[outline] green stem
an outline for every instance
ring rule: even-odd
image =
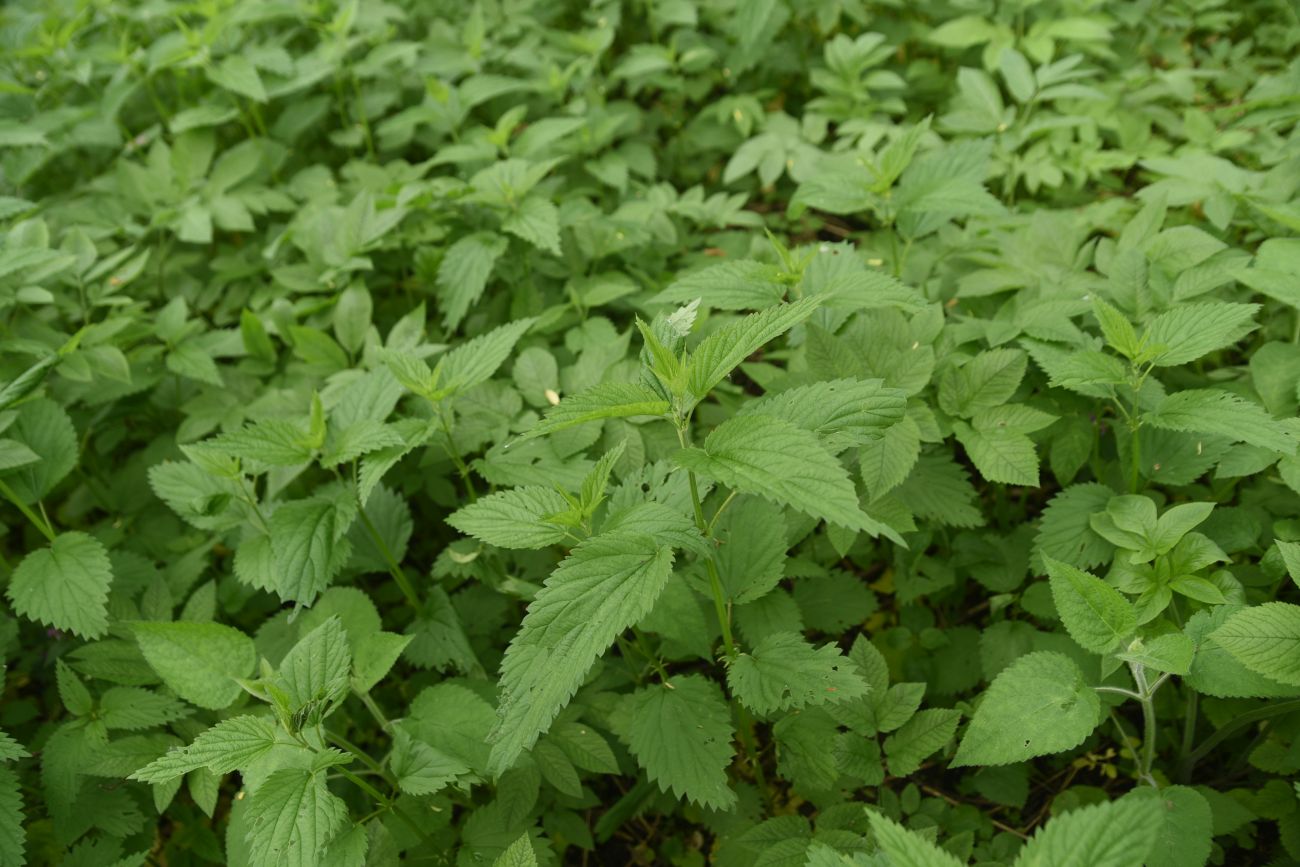
[[[737,655],[725,596],[720,577],[711,554],[705,560],[705,564],[716,613],[720,623],[725,651],[728,661],[733,660]],[[688,471],[688,479],[698,530],[709,540],[709,526],[705,520],[696,477],[694,471]]]
[[[1134,691],[1118,687],[1102,686],[1098,686],[1093,688],[1095,692],[1101,692],[1117,694],[1130,698],[1138,700],[1142,700],[1142,696]]]
[[[1131,454],[1130,485],[1130,493],[1135,494],[1140,490],[1140,469],[1141,461],[1140,428],[1137,422],[1135,413],[1130,422],[1130,450]]]
[[[726,509],[737,495],[737,491],[733,490],[715,512],[714,516],[709,520],[707,530],[708,536],[712,535],[715,525]]]
[[[381,765],[358,747],[341,735],[326,731],[326,739],[331,743],[349,753],[355,758],[364,764],[372,771],[391,783],[391,779],[383,769]]]
[[[1188,781],[1184,773],[1188,771],[1187,761],[1192,752],[1198,710],[1199,694],[1194,690],[1189,689],[1185,714],[1180,754],[1182,761],[1179,773],[1181,779],[1184,783]]]
[[[20,510],[20,511],[51,543],[55,541],[57,535],[50,524],[23,502],[11,488],[4,481],[0,479],[0,495],[2,495]]]
[[[371,715],[385,732],[391,732],[391,723],[369,693],[357,691],[356,694]]]
[[[387,565],[390,574],[398,585],[408,602],[418,615],[422,610],[422,606],[413,586],[400,564],[396,561],[375,525],[366,512],[364,507],[358,502],[358,511],[363,524],[378,548]]]
[[[1143,713],[1143,738],[1141,755],[1138,771],[1139,778],[1153,786],[1158,786],[1152,774],[1155,757],[1157,734],[1157,721],[1153,699],[1154,692],[1163,683],[1163,679],[1155,684],[1154,689],[1148,686],[1146,679],[1144,665],[1130,664],[1131,670],[1140,692],[1139,699]]]
[[[1249,712],[1241,714],[1225,725],[1204,741],[1185,758],[1182,775],[1189,779],[1196,764],[1221,743],[1247,726],[1283,714],[1300,711],[1300,698],[1265,706]]]

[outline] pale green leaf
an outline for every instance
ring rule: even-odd
[[[237,629],[213,622],[184,621],[171,623],[159,622],[137,622],[132,625],[132,631],[146,660],[168,686],[182,698],[198,706],[216,710],[229,706],[243,691],[235,679],[250,676],[257,661],[257,652],[252,640]]]
[[[576,546],[549,578],[530,605],[519,632],[511,642],[501,666],[499,721],[492,734],[491,768],[498,773],[512,766],[520,753],[531,746],[578,689],[592,665],[620,634],[647,614],[672,574],[673,550],[645,534],[621,530],[595,536]]]
[[[1022,656],[998,674],[984,694],[952,762],[953,767],[976,765],[1004,765],[1075,748],[1084,741],[1100,722],[1101,706],[1099,697],[1070,658],[1060,653],[1041,651]]]
[[[13,571],[6,594],[16,612],[32,620],[88,638],[100,637],[108,628],[107,600],[113,577],[111,563],[104,545],[97,539],[85,533],[74,531],[60,534],[49,546],[30,552]]]
[[[218,776],[247,766],[271,750],[277,744],[277,727],[271,718],[243,715],[223,720],[202,733],[188,746],[174,748],[133,773],[129,778],[148,783],[164,783],[198,768],[205,768]]]
[[[691,357],[688,370],[688,409],[703,399],[710,390],[730,374],[740,363],[768,343],[811,315],[821,302],[820,297],[809,297],[790,303],[771,307],[727,325],[712,333],[701,342]]]
[[[505,252],[508,246],[507,239],[491,232],[477,232],[463,236],[448,248],[439,266],[436,281],[440,309],[445,327],[454,330],[483,293],[495,263]]]
[[[1300,606],[1282,602],[1268,602],[1236,612],[1209,637],[1251,671],[1284,684],[1300,685]]]
[[[631,383],[608,382],[599,384],[563,398],[560,403],[547,411],[545,417],[523,435],[525,439],[551,434],[583,423],[611,418],[622,418],[640,416],[665,416],[671,405],[655,392],[640,385]]]
[[[544,548],[561,540],[565,533],[564,528],[545,519],[568,509],[571,504],[557,491],[539,486],[525,486],[498,492],[480,499],[460,509],[447,518],[447,523],[458,530],[489,544],[504,548]]]
[[[348,814],[346,803],[327,789],[324,770],[285,768],[273,772],[251,795],[246,810],[247,835],[250,867],[317,867],[327,842],[342,828]]]
[[[689,448],[676,453],[675,460],[683,467],[741,492],[758,495],[781,505],[788,505],[806,514],[847,528],[865,530],[876,524],[860,510],[857,494],[845,468],[823,448],[815,435],[778,418],[757,414],[733,418],[716,428],[706,439],[703,448]]]
[[[1197,389],[1168,394],[1155,408],[1142,416],[1143,422],[1157,428],[1172,430],[1225,436],[1235,442],[1245,442],[1288,455],[1295,454],[1297,441],[1285,428],[1257,404],[1231,393],[1212,389]]]
[[[1159,805],[1153,800],[1122,799],[1077,808],[1048,821],[1022,849],[1012,867],[1142,867],[1160,838],[1162,823]]]
[[[1068,564],[1048,557],[1044,557],[1055,605],[1070,636],[1084,648],[1095,653],[1108,653],[1117,648],[1136,628],[1136,614],[1133,607],[1120,592],[1101,579]]]

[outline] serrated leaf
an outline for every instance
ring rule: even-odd
[[[1210,638],[1249,670],[1273,680],[1292,685],[1300,685],[1300,606],[1279,602],[1268,602],[1239,611],[1231,616],[1224,624],[1210,634]]]
[[[755,713],[766,715],[778,711],[854,699],[867,693],[866,684],[834,644],[815,648],[797,633],[781,632],[767,636],[749,653],[740,654],[727,669],[728,685],[735,696]]]
[[[704,447],[683,449],[675,455],[676,462],[683,467],[741,492],[757,495],[782,505],[788,505],[811,516],[851,529],[866,530],[877,525],[860,510],[856,492],[845,468],[823,448],[815,435],[778,418],[757,414],[733,418],[716,428],[705,440]]]
[[[890,867],[961,867],[963,863],[950,853],[940,848],[932,842],[907,829],[875,810],[870,809],[867,813],[874,839],[881,852],[888,856]]]
[[[475,304],[483,292],[496,261],[504,254],[508,246],[507,239],[490,232],[478,232],[463,236],[448,248],[439,266],[436,281],[444,327],[453,331],[464,318],[470,307]]]
[[[342,826],[348,815],[347,804],[327,789],[324,771],[295,768],[286,768],[273,772],[250,796],[245,818],[248,830],[249,858],[252,867],[316,867],[326,845]]]
[[[306,463],[312,459],[312,450],[308,442],[306,430],[298,424],[283,420],[274,419],[248,425],[239,430],[217,436],[206,442],[211,446],[236,457],[253,460],[269,466],[291,466]]]
[[[882,380],[837,379],[794,388],[747,402],[737,411],[738,416],[761,414],[781,419],[816,434],[833,454],[882,436],[889,427],[903,418],[907,397],[901,390],[885,387]]]
[[[1079,645],[1092,652],[1104,654],[1112,651],[1133,632],[1137,625],[1136,614],[1133,607],[1120,592],[1101,579],[1068,564],[1048,557],[1044,557],[1055,605],[1069,634]]]
[[[673,303],[687,303],[698,298],[706,306],[724,310],[764,309],[781,302],[787,287],[781,279],[782,272],[777,266],[752,260],[737,260],[716,264],[680,277],[652,299],[656,302]]]
[[[955,422],[954,432],[977,469],[986,480],[1010,485],[1037,486],[1039,482],[1038,457],[1032,440],[1022,434],[1007,430],[977,430],[962,422]]]
[[[272,749],[277,744],[277,729],[275,723],[267,717],[244,715],[225,719],[203,732],[188,746],[174,748],[133,773],[129,778],[148,783],[164,783],[198,768],[205,768],[215,774],[221,775],[249,765]]]
[[[14,771],[6,767],[0,767],[0,863],[17,867],[27,863],[24,852],[26,841],[26,832],[24,828],[24,807],[21,781]]]
[[[544,418],[522,435],[523,440],[554,433],[584,423],[611,418],[623,418],[639,416],[665,416],[671,405],[654,391],[633,383],[610,382],[598,384],[575,394],[564,397],[558,404],[548,410]]]
[[[661,790],[713,809],[728,809],[737,799],[728,784],[726,772],[734,754],[731,716],[719,687],[701,675],[677,676],[666,683],[643,688],[627,697],[630,723],[627,738],[630,750],[649,777]]]
[[[400,789],[407,794],[419,796],[434,794],[452,782],[460,775],[469,773],[471,769],[459,760],[421,741],[415,740],[402,729],[397,729],[394,735],[394,747],[389,763]]]
[[[1132,800],[1125,799],[1076,808],[1053,819],[1040,829],[1021,850],[1012,867],[1141,867],[1156,844],[1159,837],[1161,826],[1160,808],[1154,800]]]
[[[16,612],[32,620],[88,638],[100,637],[108,628],[107,601],[113,574],[107,551],[99,540],[84,533],[74,531],[60,534],[46,547],[29,553],[14,570],[6,594]]]
[[[532,317],[505,324],[456,347],[443,357],[440,387],[457,391],[463,391],[488,380],[508,357],[518,341],[536,321]]]
[[[951,764],[955,767],[974,765],[1003,765],[1071,749],[1082,743],[1098,724],[1101,712],[1100,699],[1071,658],[1059,653],[1040,651],[1022,656],[1001,672],[985,692]]]
[[[822,298],[808,297],[786,304],[778,305],[750,315],[717,330],[704,339],[691,356],[687,372],[688,395],[686,409],[691,408],[706,396],[712,388],[729,375],[740,363],[768,343],[808,317],[820,305]]]
[[[1207,389],[1198,389],[1169,394],[1152,410],[1142,415],[1143,422],[1157,428],[1225,436],[1235,442],[1245,442],[1288,455],[1296,454],[1296,439],[1259,405],[1229,392]]]
[[[617,637],[649,612],[672,573],[673,549],[644,534],[621,530],[595,536],[576,546],[548,579],[531,604],[519,631],[511,642],[501,666],[499,720],[491,736],[493,744],[490,766],[496,774],[506,769],[544,732],[581,684],[592,664]]]
[[[146,660],[168,686],[185,700],[201,707],[217,710],[228,706],[243,692],[235,679],[250,676],[257,661],[257,653],[252,640],[238,630],[218,623],[185,621],[172,623],[156,622],[135,622],[131,628]]]
[[[954,736],[961,718],[961,711],[941,708],[930,708],[917,712],[884,741],[884,750],[889,762],[890,773],[896,776],[905,777],[915,772],[926,757],[946,746]]]
[[[282,503],[269,518],[270,543],[278,578],[276,590],[282,599],[309,604],[325,590],[351,557],[352,547],[345,535],[355,516],[355,511],[343,512],[333,498],[322,496]]]
[[[1212,302],[1180,305],[1154,318],[1147,327],[1143,337],[1143,357],[1155,366],[1174,366],[1191,362],[1211,352],[1234,344],[1256,327],[1252,319],[1261,307],[1257,304],[1244,304]]]
[[[544,548],[561,540],[565,534],[565,528],[544,519],[569,508],[570,504],[563,495],[552,489],[535,486],[526,486],[503,491],[481,499],[460,509],[447,518],[447,523],[458,530],[497,547],[531,549]]]

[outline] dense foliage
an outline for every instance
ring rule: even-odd
[[[1300,861],[1300,192],[1300,18],[1285,0],[140,0],[11,0],[0,8],[0,651],[0,865],[508,865],[1183,867]]]

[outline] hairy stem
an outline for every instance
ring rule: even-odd
[[[4,481],[0,479],[0,495],[11,502],[50,542],[55,542],[56,534],[52,526],[46,519],[39,515],[21,500],[17,495]]]

